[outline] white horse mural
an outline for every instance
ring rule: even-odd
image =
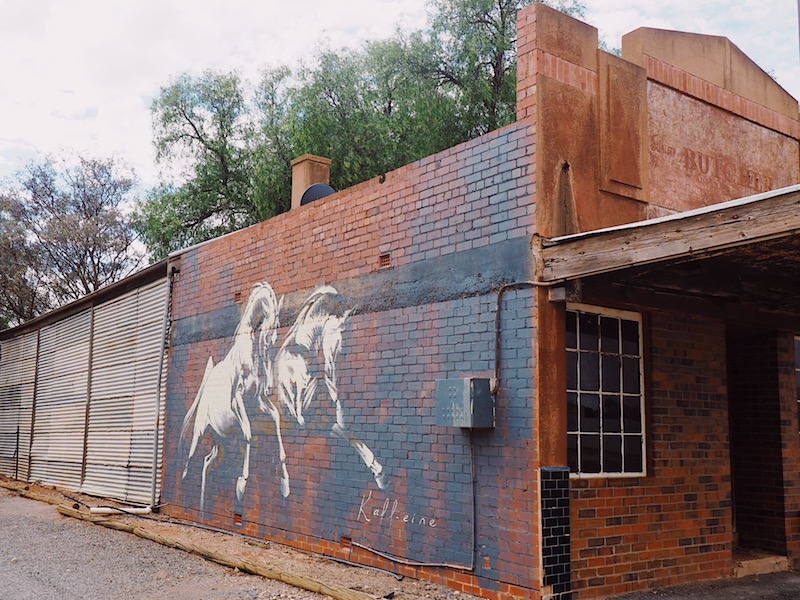
[[[277,397],[277,406],[270,395],[261,395],[261,409],[269,414],[275,422],[281,468],[280,492],[286,498],[290,493],[290,484],[285,451],[281,433],[281,406],[286,408],[301,426],[305,424],[304,411],[314,398],[320,379],[324,382],[327,393],[335,408],[335,421],[330,429],[332,434],[349,442],[372,473],[379,488],[386,489],[386,478],[383,469],[370,448],[349,432],[345,424],[343,410],[336,381],[336,362],[341,349],[342,337],[351,310],[347,309],[345,299],[332,286],[321,286],[314,291],[303,304],[297,317],[275,358],[275,388],[274,393]]]
[[[250,452],[252,433],[246,407],[269,395],[273,384],[272,354],[276,344],[280,309],[284,298],[279,301],[269,283],[263,282],[254,287],[234,336],[233,346],[224,359],[215,365],[211,356],[208,360],[203,379],[193,403],[184,418],[180,441],[182,449],[189,440],[190,446],[181,478],[186,478],[189,465],[200,441],[210,428],[213,442],[211,452],[204,458],[201,480],[200,509],[203,511],[207,476],[209,468],[219,455],[222,445],[236,436],[241,435],[245,445],[241,474],[236,481],[236,497],[242,500],[249,475]]]

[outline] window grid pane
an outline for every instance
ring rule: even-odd
[[[567,390],[568,414],[568,465],[573,472],[587,474],[644,473],[644,439],[641,380],[641,338],[639,321],[605,314],[575,310],[567,310],[568,362]]]

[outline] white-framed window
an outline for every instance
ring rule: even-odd
[[[568,465],[573,476],[639,476],[645,474],[645,428],[641,316],[636,313],[568,303],[566,315],[567,393],[568,424],[567,429]]]

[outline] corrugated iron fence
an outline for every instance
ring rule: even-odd
[[[161,370],[164,314],[168,292],[166,279],[161,279],[33,331],[0,342],[0,473],[16,479],[40,482],[94,495],[133,502],[150,503],[154,477],[158,492],[163,432],[164,388],[157,379],[166,372]]]

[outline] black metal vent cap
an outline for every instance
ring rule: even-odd
[[[300,205],[302,206],[335,193],[335,191],[331,186],[324,183],[315,183],[308,187],[303,194],[301,198]]]

